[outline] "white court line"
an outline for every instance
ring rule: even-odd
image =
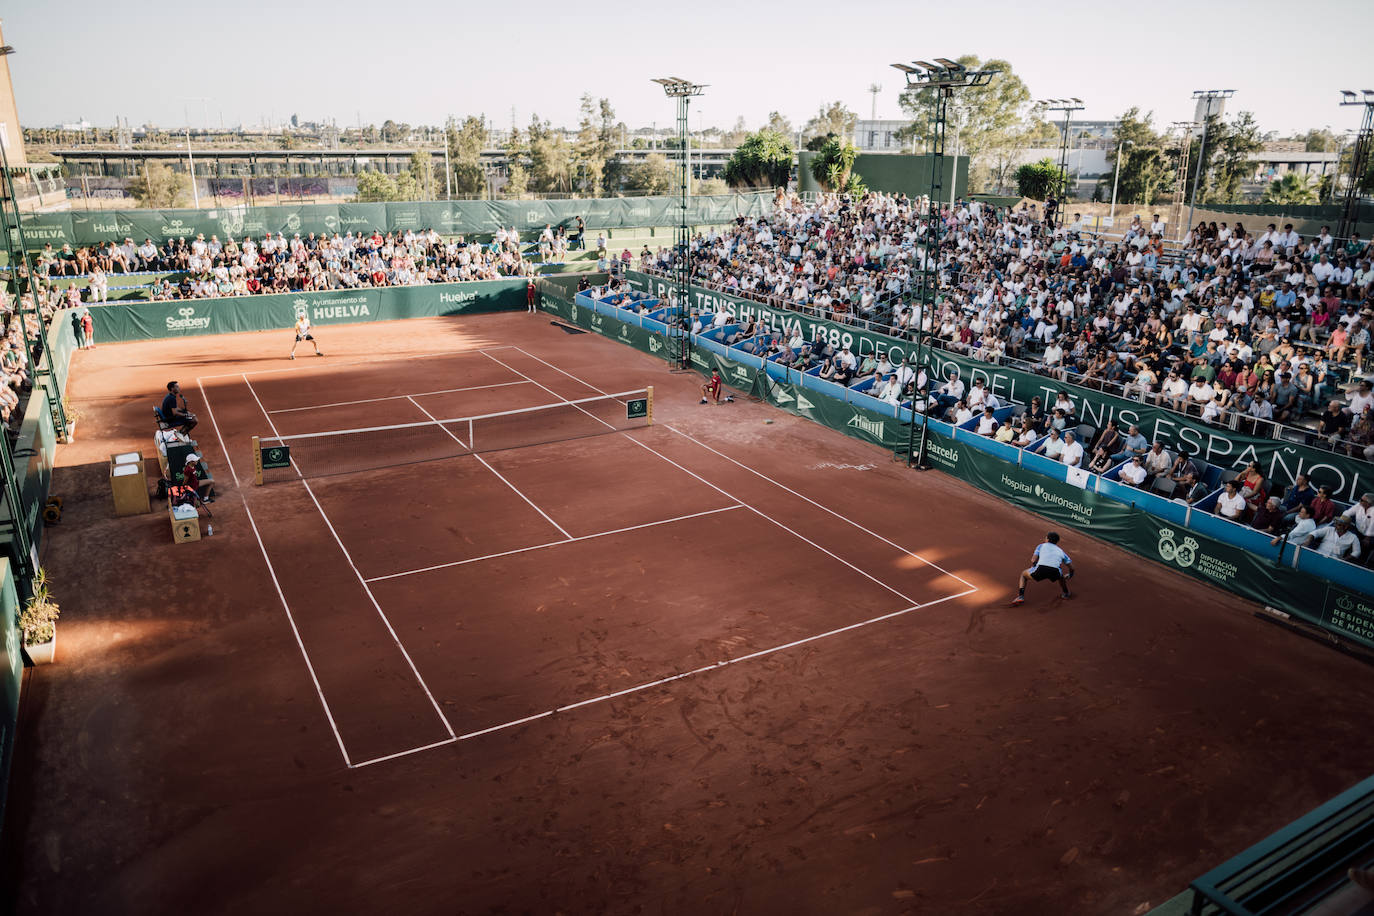
[[[511,382],[419,392],[411,394],[390,396],[314,405],[273,410],[268,413],[275,414],[303,411],[403,399],[441,394],[480,390],[529,384],[524,380],[516,382]]]
[[[965,591],[943,597],[775,646],[654,680],[600,696],[581,700],[552,709],[456,736],[456,741],[464,741],[522,725],[561,713],[611,700],[731,666],[743,662],[754,660],[847,632],[899,617],[912,612],[975,593],[976,587]],[[356,765],[360,767],[370,763],[424,750],[437,744]]]
[[[370,578],[365,581],[370,583],[463,565],[566,544],[578,541],[594,539],[641,529],[674,523],[708,515],[729,511],[744,507],[738,504],[657,521],[581,536],[461,560]]]
[[[349,767],[354,769],[403,757],[455,743],[460,739],[455,736],[422,746],[409,749],[360,762]]]
[[[977,586],[920,555],[901,546],[852,520],[844,515],[760,473],[754,469],[669,424],[661,424],[665,428],[736,465],[775,486],[811,504],[857,529],[918,560],[969,587],[976,590]],[[599,393],[604,394],[601,390],[579,378],[517,346],[513,348]]]
[[[570,540],[573,536],[553,519],[510,481],[478,454],[472,451],[471,456],[484,466],[564,536],[565,540]],[[440,423],[440,428],[458,443],[466,448],[471,448],[470,444],[463,441],[444,425]],[[434,416],[411,397],[409,399],[414,406],[432,420],[438,422]]]
[[[652,453],[727,497],[739,501],[745,507],[760,517],[839,562],[895,595],[914,604],[920,604],[914,599],[892,587],[880,579],[811,540],[799,532],[740,499],[726,490],[714,484],[633,437],[625,436],[630,441]]]
[[[296,469],[300,481],[314,504],[377,612],[444,726],[450,737],[454,736],[455,732],[418,670],[401,640],[353,560],[306,478]],[[279,437],[279,433],[246,374],[242,374],[243,381],[249,389],[272,430],[274,435]]]
[[[258,543],[271,578],[289,622],[290,627],[306,665],[309,674],[346,765],[353,766],[337,725],[323,691],[275,571],[236,473],[229,450],[225,444],[212,407],[198,378],[197,384],[229,468],[255,537]]]
[[[450,357],[461,354],[482,352],[477,350],[449,350],[425,352],[411,354],[407,353],[400,356],[394,354],[353,359],[347,359],[347,366],[385,362],[415,361],[435,357]],[[251,373],[241,371],[198,376],[198,382],[202,380],[231,377],[239,378],[247,374],[262,374],[266,373],[308,371],[315,364],[308,360],[292,361],[291,365],[272,368],[253,369]],[[490,350],[513,349],[515,345],[493,345],[482,349]],[[337,358],[333,362],[340,362]]]
[[[756,508],[736,495],[718,486],[632,436],[624,433],[624,438],[655,455],[692,477],[703,483],[769,522],[844,565],[911,604],[920,604],[916,600],[892,587],[877,577],[869,573],[835,553],[821,546],[796,530],[789,527],[761,510]],[[587,387],[599,390],[566,372],[564,374]],[[545,387],[528,376],[523,376],[553,394],[551,389]],[[512,371],[522,375],[515,369],[491,356],[491,358],[499,363],[506,366]],[[603,420],[593,417],[607,426],[614,429],[612,425]],[[532,357],[550,366],[556,368],[537,357]],[[970,583],[964,582],[960,579],[963,584],[972,587]]]

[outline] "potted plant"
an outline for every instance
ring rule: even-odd
[[[63,412],[65,416],[68,427],[66,431],[65,441],[69,443],[74,441],[74,433],[77,422],[81,419],[83,415],[81,411],[73,405],[70,399],[67,395],[63,395],[62,400]]]
[[[56,622],[60,612],[58,604],[51,599],[46,571],[40,567],[35,576],[33,583],[33,596],[27,600],[20,614],[19,622],[25,650],[34,665],[49,664],[55,659]]]

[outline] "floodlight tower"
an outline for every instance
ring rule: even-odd
[[[680,223],[675,229],[674,247],[677,268],[675,273],[682,309],[680,335],[681,344],[678,356],[682,369],[690,368],[690,326],[687,322],[690,313],[691,293],[691,235],[689,223],[690,190],[689,127],[689,108],[691,98],[702,95],[706,86],[683,79],[672,77],[651,80],[663,87],[666,95],[677,100],[677,120],[680,160],[679,165]]]
[[[1177,239],[1181,242],[1192,226],[1186,225],[1177,225],[1182,219],[1182,210],[1187,184],[1187,169],[1193,131],[1200,126],[1196,121],[1176,121],[1171,123],[1170,128],[1180,130],[1180,151],[1170,215],[1170,219],[1176,222],[1176,230]]]
[[[1065,99],[1051,99],[1037,100],[1033,106],[1044,112],[1062,112],[1064,116],[1062,131],[1059,170],[1059,191],[1060,205],[1057,214],[1057,225],[1062,225],[1064,209],[1067,209],[1065,201],[1068,194],[1068,160],[1070,140],[1070,129],[1072,113],[1084,109],[1081,99],[1072,97]]]
[[[1193,218],[1201,175],[1207,137],[1207,122],[1215,110],[1218,115],[1224,110],[1226,100],[1234,95],[1235,90],[1231,89],[1205,90],[1194,91],[1192,95],[1194,99],[1198,100],[1196,120],[1202,124],[1197,165],[1195,171],[1187,224],[1190,228],[1193,224]]]
[[[1361,126],[1354,140],[1350,178],[1337,231],[1337,238],[1347,238],[1356,224],[1358,203],[1361,195],[1359,186],[1368,166],[1371,153],[1371,144],[1374,140],[1374,90],[1366,89],[1359,95],[1349,90],[1342,90],[1341,106],[1364,106]]]
[[[931,172],[925,254],[920,287],[914,306],[916,310],[916,378],[924,371],[929,349],[924,328],[927,309],[933,309],[936,302],[939,248],[943,222],[940,215],[943,164],[947,124],[948,104],[955,90],[988,84],[1000,70],[987,68],[971,69],[951,59],[936,58],[935,62],[917,60],[910,64],[898,63],[890,65],[904,74],[907,89],[933,93],[930,120]],[[915,406],[919,391],[913,391],[912,412],[908,443],[908,466],[926,469],[927,424],[923,413],[919,449],[915,442]],[[952,174],[952,184],[957,183],[957,159]],[[929,408],[929,398],[923,407]],[[927,386],[931,382],[927,372]]]

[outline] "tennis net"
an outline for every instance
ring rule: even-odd
[[[649,389],[640,389],[488,414],[352,429],[260,438],[263,483],[332,476],[603,435],[650,425],[652,419]],[[289,450],[289,465],[270,466],[284,447]]]

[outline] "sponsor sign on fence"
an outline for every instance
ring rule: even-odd
[[[938,381],[955,372],[967,383],[983,378],[989,390],[1003,399],[1025,404],[1038,395],[1047,404],[1054,402],[1057,391],[1067,391],[1077,406],[1080,420],[1099,428],[1114,419],[1124,432],[1131,425],[1138,426],[1145,438],[1162,440],[1171,450],[1179,450],[1225,468],[1242,468],[1251,461],[1258,461],[1266,478],[1288,485],[1301,473],[1318,483],[1332,485],[1334,494],[1343,501],[1355,501],[1361,493],[1374,487],[1374,464],[1298,443],[1255,436],[1206,423],[1178,412],[1005,366],[994,365],[936,349],[929,350],[930,376]],[[808,340],[822,336],[837,348],[846,346],[859,356],[887,354],[894,363],[914,354],[914,342],[694,287],[690,307],[700,312],[714,312],[724,307],[740,317],[755,317],[777,327],[801,325]],[[627,274],[631,287],[665,297],[678,289],[673,282],[632,271]]]

